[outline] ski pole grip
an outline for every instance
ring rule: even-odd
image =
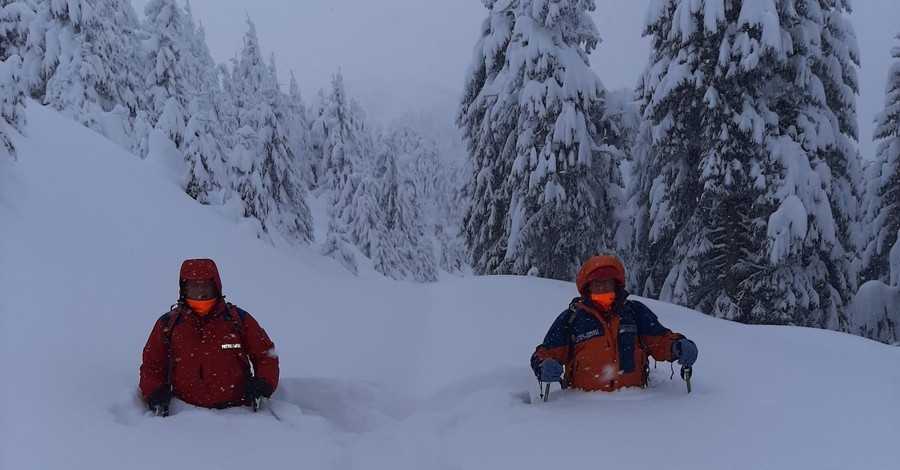
[[[692,366],[683,366],[681,369],[681,376],[683,380],[685,380],[687,388],[687,393],[691,393],[692,389],[691,384]]]

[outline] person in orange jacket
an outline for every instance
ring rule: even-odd
[[[271,396],[279,382],[279,361],[272,342],[265,331],[249,313],[225,301],[221,279],[216,265],[212,259],[190,259],[183,262],[179,277],[179,299],[176,305],[156,322],[143,350],[143,359],[140,369],[140,388],[143,398],[151,410],[166,417],[171,397],[177,397],[186,403],[209,408],[222,408],[252,404],[258,398]]]
[[[635,300],[629,300],[625,285],[625,271],[621,262],[612,256],[594,256],[581,267],[575,281],[580,297],[573,300],[569,308],[558,316],[531,358],[531,365],[540,382],[563,381],[571,387],[588,391],[612,391],[624,387],[647,386],[649,374],[649,356],[659,361],[676,361],[684,367],[691,367],[696,360],[698,353],[696,345],[681,334],[673,332],[662,325],[655,314],[643,304]]]

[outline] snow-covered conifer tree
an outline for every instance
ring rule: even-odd
[[[229,115],[223,108],[223,93],[219,85],[218,68],[211,56],[205,41],[203,29],[195,24],[188,4],[186,19],[189,31],[193,33],[189,35],[188,49],[199,65],[196,70],[189,72],[189,86],[193,91],[189,92],[184,137],[183,149],[187,170],[183,183],[186,193],[203,204],[221,205],[234,194],[231,190],[229,166],[226,160],[229,140],[220,116]]]
[[[138,41],[139,23],[130,3],[123,0],[88,0],[81,8],[81,21],[72,28],[62,28],[59,40],[65,53],[59,55],[57,68],[47,80],[44,102],[86,126],[127,147],[131,147],[127,136],[131,132],[133,116],[140,105],[138,95],[143,88],[140,78],[144,68]]]
[[[449,273],[463,273],[469,268],[469,257],[467,252],[462,222],[465,214],[466,205],[459,202],[463,200],[463,184],[470,174],[467,168],[461,162],[445,161],[439,172],[433,172],[435,185],[425,187],[433,191],[427,199],[436,203],[434,215],[436,216],[433,231],[439,254],[436,260],[439,268]]]
[[[859,135],[856,101],[859,90],[857,71],[860,65],[860,55],[854,29],[847,15],[852,12],[849,0],[820,0],[822,25],[821,40],[821,51],[817,55],[812,68],[820,79],[824,88],[825,106],[824,112],[834,134],[833,139],[827,137],[827,131],[821,132],[822,137],[816,152],[817,156],[827,167],[830,174],[823,178],[835,224],[837,241],[825,255],[827,259],[828,281],[837,291],[843,305],[857,288],[856,257],[860,234],[859,221],[863,217],[859,210],[862,181],[862,164],[857,146]],[[846,318],[840,318],[839,322],[845,322]]]
[[[355,260],[351,263],[352,251],[343,244],[348,242],[360,248],[367,257],[371,253],[371,242],[384,235],[365,213],[370,209],[376,211],[373,218],[383,220],[377,201],[377,194],[372,176],[373,143],[362,112],[357,103],[347,98],[341,74],[337,74],[332,81],[332,93],[323,101],[312,125],[313,140],[320,142],[319,187],[328,193],[329,220],[325,253],[335,257],[348,266],[355,265]]]
[[[301,181],[297,181],[307,190],[312,190],[315,186],[315,174],[310,160],[313,150],[311,146],[309,134],[309,123],[304,102],[302,98],[300,88],[292,71],[286,104],[287,124],[290,146],[295,156],[296,165]]]
[[[146,81],[147,91],[147,102],[146,109],[150,122],[155,126],[169,99],[174,97],[183,109],[187,104],[186,86],[189,82],[184,75],[186,71],[196,69],[196,63],[191,63],[187,49],[188,45],[186,41],[190,34],[188,25],[184,13],[174,0],[150,0],[145,7],[145,29],[152,34],[153,44],[149,51],[148,61],[150,68]]]
[[[484,0],[489,13],[482,25],[481,37],[475,45],[472,62],[467,72],[463,96],[456,121],[466,139],[472,174],[464,192],[469,206],[463,222],[472,265],[476,274],[496,273],[505,257],[509,227],[510,190],[508,178],[512,171],[512,160],[510,148],[514,148],[517,124],[516,107],[513,99],[500,91],[503,84],[496,80],[507,62],[507,48],[512,38],[515,21],[515,12],[507,1]]]
[[[858,289],[848,310],[851,318],[851,332],[890,344],[896,344],[900,339],[900,33],[896,37],[898,43],[891,51],[894,61],[889,69],[883,110],[877,115],[874,136],[879,141],[875,160],[866,167],[865,205],[861,233],[864,237],[861,249],[861,270]]]
[[[403,180],[407,182],[403,186],[407,191],[407,197],[420,214],[414,217],[421,220],[421,231],[426,235],[422,240],[427,246],[417,242],[413,246],[419,246],[418,250],[424,252],[431,251],[435,253],[435,264],[445,271],[452,273],[460,272],[466,264],[465,241],[461,233],[462,221],[466,205],[460,204],[464,175],[463,166],[460,161],[450,158],[439,149],[436,143],[408,127],[402,127],[393,130],[389,137],[396,151],[398,166],[403,169]],[[429,242],[430,237],[434,239],[436,246]]]
[[[48,80],[53,77],[59,64],[68,62],[71,51],[72,38],[82,30],[83,24],[83,11],[90,18],[92,10],[85,0],[78,0],[71,2],[64,0],[50,0],[36,3],[35,16],[29,21],[23,60],[26,94],[40,102],[44,102]]]
[[[22,78],[22,59],[20,54],[24,51],[27,31],[27,23],[34,16],[34,11],[24,2],[12,2],[5,0],[0,3],[0,158],[7,156],[15,157],[15,147],[10,137],[15,133],[21,134],[25,128],[25,119],[24,108],[25,90]]]
[[[900,272],[891,272],[890,254],[900,235],[900,33],[897,36],[898,44],[891,50],[894,61],[889,70],[883,109],[876,118],[876,129],[873,137],[879,140],[875,162],[867,168],[866,189],[865,224],[861,232],[867,236],[863,247],[862,256],[863,269],[860,283],[870,280],[878,280],[900,288],[896,280],[900,278]]]
[[[375,264],[376,269],[392,278],[429,282],[437,280],[437,269],[434,248],[430,240],[434,229],[435,205],[429,198],[435,196],[427,193],[426,185],[432,183],[421,172],[431,156],[427,154],[428,148],[422,145],[420,137],[407,127],[392,130],[389,135],[382,137],[375,172],[380,187],[379,206],[383,208],[385,231],[384,239],[388,246],[384,248],[384,253]]]
[[[274,59],[268,67],[263,61],[254,24],[248,20],[249,29],[245,36],[244,47],[231,73],[232,101],[235,105],[237,133],[237,138],[230,161],[236,178],[236,189],[244,202],[245,215],[257,219],[266,233],[276,229],[287,241],[307,243],[313,238],[311,216],[306,201],[306,191],[296,166],[295,157],[288,140],[286,108],[285,99],[278,87]]]
[[[18,55],[21,59],[25,55],[29,26],[35,15],[35,6],[32,1],[12,0],[0,0],[0,60],[4,60],[14,55]]]
[[[635,149],[636,171],[632,196],[641,210],[635,223],[636,252],[640,255],[638,282],[642,292],[719,316],[750,322],[795,324],[840,329],[848,327],[844,309],[849,297],[845,246],[855,204],[854,181],[856,177],[853,112],[856,56],[852,29],[842,17],[845,2],[810,0],[740,2],[668,0],[650,11],[646,32],[653,37],[653,53],[638,90],[643,100],[641,132]],[[833,104],[842,107],[839,113],[829,107]]]
[[[25,125],[24,104],[24,89],[21,78],[21,72],[22,64],[19,56],[15,54],[0,61],[0,100],[0,158],[8,156],[15,158],[15,146],[11,137],[15,133],[20,134],[24,132]]]
[[[142,89],[143,60],[139,45],[139,23],[130,2],[123,0],[96,0],[58,1],[39,2],[28,28],[27,40],[23,49],[28,92],[34,98],[54,108],[125,147],[130,147],[129,136],[133,129],[135,116],[141,104],[139,96]]]
[[[623,204],[618,161],[622,153],[612,146],[611,127],[603,105],[606,91],[588,63],[588,55],[601,40],[589,13],[596,8],[593,0],[523,0],[507,2],[485,1],[490,13],[476,48],[457,122],[464,130],[473,164],[473,176],[468,188],[473,202],[465,223],[477,273],[529,273],[559,279],[571,279],[583,261],[598,252],[609,252],[618,223],[616,208]]]

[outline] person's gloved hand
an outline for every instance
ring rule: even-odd
[[[539,380],[542,382],[556,382],[560,380],[563,372],[563,366],[557,361],[551,358],[543,361],[540,366],[540,375]]]
[[[259,377],[248,377],[245,382],[245,395],[247,399],[251,400],[251,401],[261,397],[270,397],[274,390],[269,384]]]
[[[148,395],[147,402],[149,409],[155,412],[159,410],[164,412],[164,415],[167,414],[169,404],[173,395],[170,387],[166,385],[162,385],[153,391]]]
[[[673,352],[673,358],[676,359],[679,364],[685,367],[692,367],[698,356],[698,350],[694,342],[686,338],[682,338],[675,341],[672,346]]]

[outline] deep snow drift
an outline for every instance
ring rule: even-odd
[[[346,469],[550,469],[554,468],[711,469],[896,469],[900,460],[900,398],[899,349],[847,334],[801,328],[748,326],[715,319],[687,309],[647,300],[665,325],[694,339],[700,348],[691,395],[665,362],[652,369],[651,387],[610,393],[552,392],[550,403],[527,404],[523,398],[538,391],[527,360],[551,323],[575,292],[571,283],[516,277],[475,277],[422,285],[387,281],[368,269],[355,278],[313,249],[275,248],[254,238],[252,225],[192,201],[175,183],[178,170],[156,154],[143,162],[98,136],[31,102],[28,106],[28,140],[19,139],[19,161],[0,160],[0,468],[5,469]],[[218,262],[227,298],[253,313],[275,342],[282,364],[282,383],[270,405],[280,421],[265,409],[255,414],[248,409],[206,410],[175,402],[171,418],[155,418],[145,411],[136,391],[141,350],[153,323],[176,298],[179,263],[189,257],[212,257]]]

